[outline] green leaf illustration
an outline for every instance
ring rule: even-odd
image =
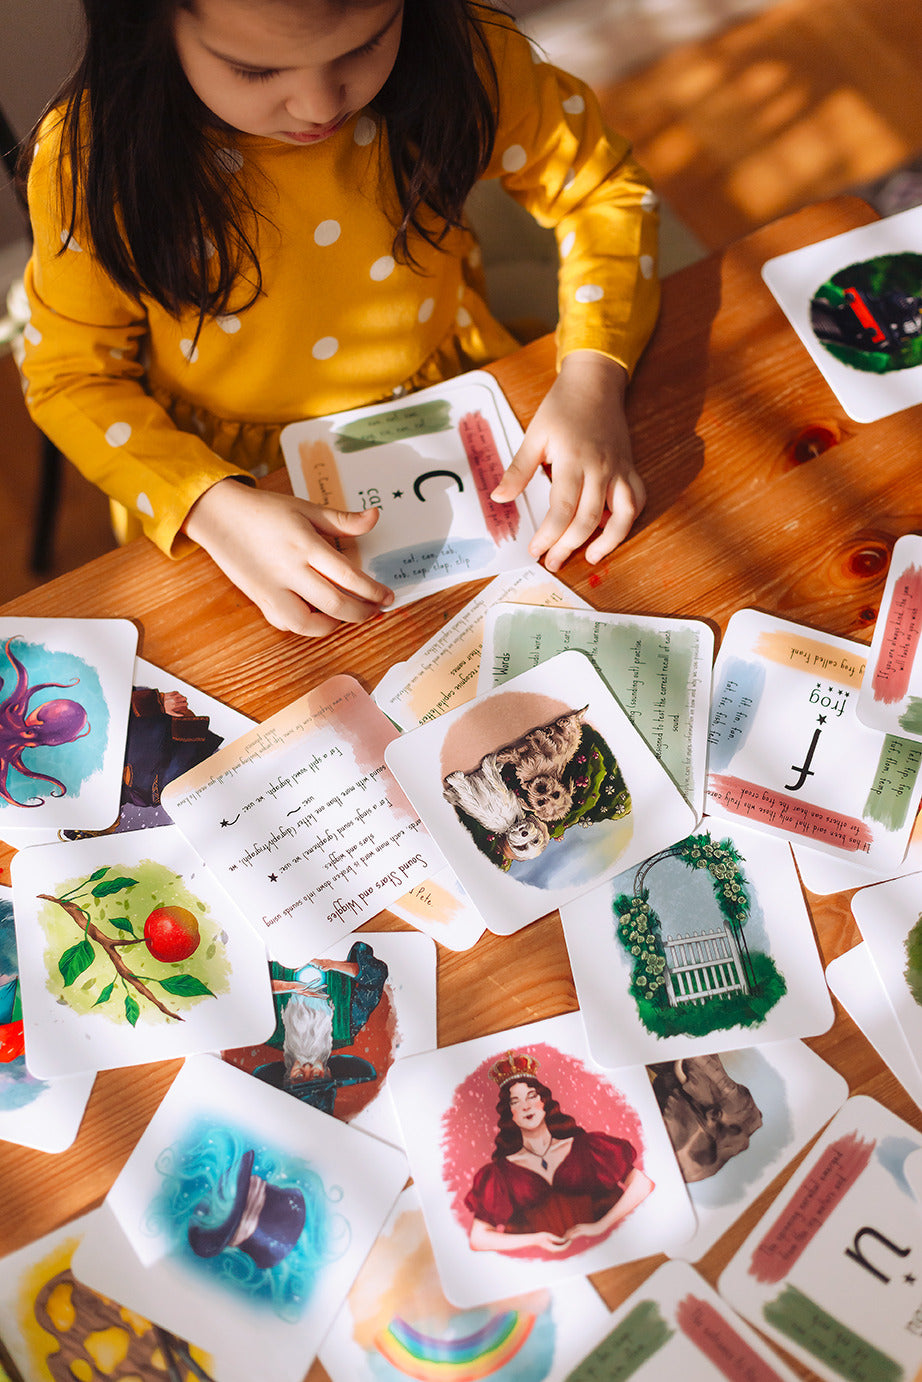
[[[107,1001],[110,997],[114,988],[115,982],[113,979],[102,991],[93,1006],[98,1006]]]
[[[190,975],[176,975],[169,978],[155,981],[159,983],[163,989],[174,995],[184,997],[202,996],[206,995],[214,996],[213,992],[200,980]]]
[[[136,885],[139,880],[120,876],[97,884],[92,890],[92,896],[97,899]]]
[[[65,987],[70,986],[93,962],[95,958],[95,951],[91,942],[85,938],[61,954],[58,964],[59,970],[63,978]]]
[[[132,1026],[136,1025],[140,1012],[139,1004],[130,994],[125,997],[125,1014],[128,1021]]]
[[[115,928],[134,936],[135,932],[128,918],[124,917],[109,918],[109,923]]]
[[[110,866],[104,866],[98,869],[85,880],[87,882],[94,882],[105,876]]]

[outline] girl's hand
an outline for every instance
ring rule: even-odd
[[[324,636],[341,622],[360,623],[393,601],[393,592],[352,566],[322,535],[358,535],[368,532],[378,519],[377,509],[353,513],[330,509],[287,495],[256,489],[232,479],[224,479],[200,496],[190,511],[182,528],[188,536],[206,550],[231,581],[258,606],[270,625],[305,636]]]
[[[592,350],[578,350],[564,357],[557,379],[543,400],[527,430],[522,446],[491,497],[498,503],[516,499],[542,462],[550,464],[552,483],[549,511],[528,548],[536,560],[544,555],[546,568],[553,572],[594,533],[608,510],[602,530],[586,550],[586,560],[596,564],[625,538],[646,500],[643,482],[633,466],[624,406],[628,374],[620,364]]]

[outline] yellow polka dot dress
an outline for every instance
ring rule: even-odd
[[[476,242],[468,231],[450,231],[439,251],[414,238],[415,267],[394,260],[393,239],[398,207],[383,125],[365,110],[320,145],[298,146],[241,134],[216,137],[214,155],[230,179],[239,179],[261,210],[257,246],[264,291],[252,307],[208,320],[195,341],[196,313],[173,318],[152,300],[130,298],[99,268],[81,222],[68,236],[69,217],[57,194],[58,116],[43,125],[30,175],[29,194],[35,241],[26,281],[32,312],[26,331],[26,399],[35,421],[88,478],[140,520],[144,532],[164,551],[178,556],[190,543],[179,530],[194,501],[227,475],[262,474],[281,465],[278,432],[289,422],[383,400],[497,359],[517,346],[486,305]],[[595,98],[582,83],[535,57],[526,39],[503,20],[486,28],[499,75],[499,130],[486,178],[496,178],[542,225],[554,226],[560,253],[558,358],[579,347],[599,350],[632,369],[651,331],[657,311],[655,199],[623,140],[605,130]]]

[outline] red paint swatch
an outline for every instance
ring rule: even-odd
[[[860,819],[840,814],[787,794],[778,792],[731,776],[711,774],[708,784],[708,795],[730,813],[816,840],[821,840],[850,852],[867,851],[874,839],[870,826]]]
[[[679,1302],[676,1311],[676,1320],[680,1329],[730,1382],[778,1382],[778,1374],[732,1327],[729,1321],[711,1304],[690,1294]]]
[[[887,704],[898,702],[907,695],[912,668],[922,631],[922,570],[910,565],[895,583],[879,654],[872,681],[872,692],[875,700]]]
[[[514,503],[497,504],[489,497],[503,476],[503,465],[489,424],[480,413],[475,411],[461,418],[458,429],[471,470],[487,529],[496,544],[516,538],[519,528],[520,516]]]

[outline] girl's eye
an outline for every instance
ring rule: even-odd
[[[279,74],[279,69],[265,69],[233,68],[235,75],[247,81],[254,82],[262,82],[267,81]]]
[[[352,57],[361,57],[369,54],[379,47],[383,39],[383,35],[378,35],[362,46],[354,50],[350,55]]]

